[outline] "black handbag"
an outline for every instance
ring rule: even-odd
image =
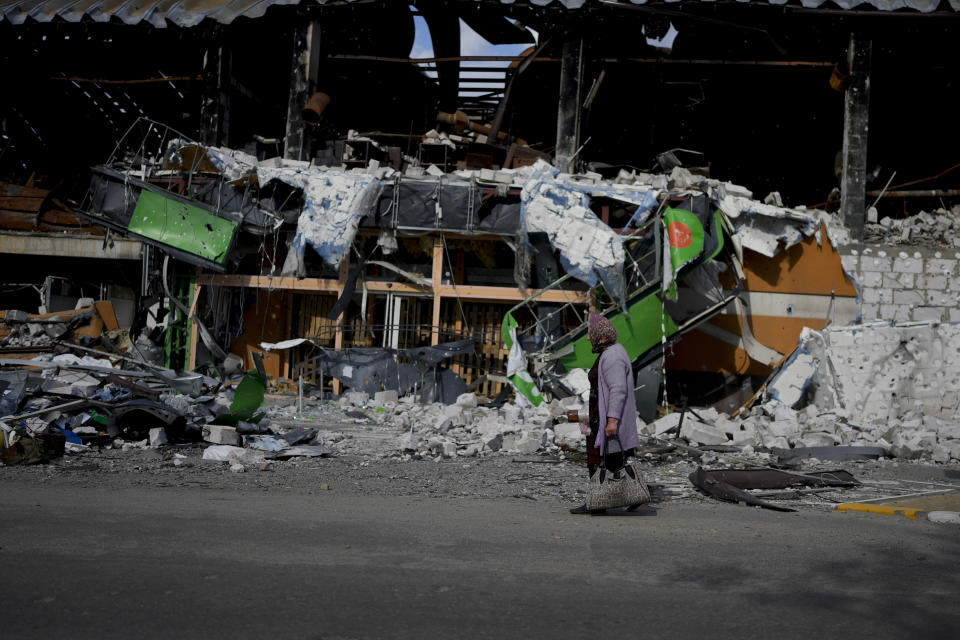
[[[607,445],[611,439],[616,439],[622,452],[623,448],[618,435],[606,439],[603,448],[600,467],[590,479],[587,501],[588,510],[600,510],[623,507],[636,507],[650,502],[651,498],[649,490],[638,469],[624,460],[624,465],[619,469],[614,470],[606,468]]]

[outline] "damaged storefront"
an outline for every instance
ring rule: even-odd
[[[377,454],[405,460],[475,458],[502,454],[577,458],[585,440],[567,413],[584,414],[594,356],[585,333],[591,310],[609,318],[632,361],[643,454],[654,461],[676,454],[698,463],[689,482],[715,498],[768,507],[748,489],[807,495],[856,488],[857,481],[843,470],[754,477],[742,469],[895,458],[950,464],[960,461],[956,337],[958,264],[947,172],[930,173],[943,208],[914,217],[894,210],[904,186],[879,166],[888,186],[868,198],[867,168],[852,161],[865,155],[862,83],[871,71],[849,20],[823,36],[837,47],[829,59],[814,59],[786,19],[763,13],[766,26],[792,48],[796,59],[756,60],[733,50],[717,61],[664,52],[663,67],[714,68],[689,96],[678,78],[659,85],[663,99],[635,100],[621,65],[657,62],[604,47],[595,30],[630,3],[521,3],[510,9],[500,2],[413,5],[421,13],[321,1],[316,7],[280,6],[236,12],[226,5],[209,13],[117,10],[101,33],[133,28],[177,49],[178,75],[130,64],[125,81],[71,72],[43,82],[69,86],[89,110],[110,113],[110,134],[37,175],[21,140],[46,111],[18,111],[2,160],[24,158],[4,175],[0,239],[7,266],[24,254],[30,277],[10,278],[0,341],[4,464],[27,463],[95,446],[148,447],[207,445],[202,457],[245,470],[267,461],[335,456],[349,439],[297,422],[319,416],[389,432],[391,444]],[[845,101],[835,120],[840,175],[806,180],[781,169],[759,172],[756,154],[697,124],[714,82],[745,66],[821,75],[817,105]],[[500,62],[464,57],[432,19],[442,14],[504,44],[532,45],[499,70],[499,88],[482,99],[467,94],[472,64]],[[27,16],[17,3],[0,4],[2,30],[42,42],[49,22],[62,53],[71,37],[100,28],[84,17],[41,2]],[[688,151],[685,137],[626,122],[621,146],[610,105],[659,101],[687,114],[704,152]],[[385,23],[429,16],[436,58],[425,64],[408,59],[410,33]],[[269,42],[285,40],[271,79],[257,73],[243,46],[258,23]],[[688,3],[677,19],[683,34],[705,34],[703,3]],[[556,118],[532,117],[544,85],[558,96]],[[150,109],[161,86],[184,102]],[[577,33],[570,17],[581,5],[590,27]],[[367,25],[355,38],[319,36]],[[382,35],[384,52],[358,54]],[[910,38],[931,30],[911,21]],[[665,128],[680,116],[659,113]],[[720,461],[736,469],[703,470]],[[934,243],[914,251],[919,236]]]

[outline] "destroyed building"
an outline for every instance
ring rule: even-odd
[[[869,321],[948,323],[960,320],[956,202],[955,150],[941,141],[957,138],[957,65],[949,34],[960,16],[956,0],[840,2],[664,3],[577,1],[210,3],[203,6],[0,1],[0,55],[15,87],[0,99],[0,236],[6,308],[30,314],[10,316],[5,355],[30,358],[53,345],[29,324],[106,299],[133,346],[155,353],[154,365],[216,376],[257,369],[278,389],[294,390],[303,382],[321,393],[396,391],[450,404],[467,391],[502,400],[513,393],[531,403],[579,394],[592,357],[584,348],[584,314],[597,308],[612,318],[636,363],[640,415],[651,424],[664,405],[709,404],[728,415],[763,398],[786,364],[796,367],[798,342],[817,332]],[[929,386],[896,382],[897,394],[922,388],[924,399],[883,420],[916,421],[911,409],[947,422],[957,419],[956,403],[929,408]],[[467,34],[523,51],[509,56],[464,55]],[[428,29],[432,56],[411,56],[418,28]],[[932,98],[920,101],[902,91],[904,76]]]

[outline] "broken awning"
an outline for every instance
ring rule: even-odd
[[[233,2],[229,0],[206,0],[189,4],[159,0],[148,0],[143,3],[107,3],[91,0],[64,4],[61,0],[0,0],[0,20],[4,19],[14,24],[24,24],[28,19],[41,23],[50,22],[56,18],[69,22],[80,22],[85,18],[98,22],[106,22],[115,18],[126,24],[148,23],[158,28],[165,28],[168,22],[179,27],[194,27],[207,19],[228,25],[238,18],[260,18],[274,5],[298,5],[300,0],[262,0],[258,2]],[[938,11],[960,11],[960,0],[800,0],[788,4],[809,9],[828,8],[854,11],[859,10],[892,11],[910,9],[923,13]],[[561,6],[574,11],[586,5],[601,7],[605,4],[627,4],[582,0],[531,0],[532,4],[543,6]],[[756,4],[786,5],[788,0],[754,0]],[[344,0],[312,0],[320,4],[345,4]],[[631,4],[645,5],[648,0],[629,0]],[[503,5],[513,4],[515,0],[498,0]]]

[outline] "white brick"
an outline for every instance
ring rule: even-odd
[[[380,391],[375,393],[374,399],[375,403],[379,404],[383,404],[389,402],[397,403],[399,400],[398,392],[395,390],[388,390],[384,391]]]
[[[953,307],[958,305],[958,295],[954,293],[950,293],[942,291],[937,291],[931,290],[926,292],[927,306],[936,306]]]
[[[896,305],[896,311],[892,319],[896,322],[911,322],[911,313],[912,305]]]
[[[861,319],[864,321],[871,321],[876,319],[879,317],[880,307],[876,304],[862,304],[861,309]]]
[[[925,300],[923,295],[921,292],[914,290],[906,290],[902,291],[895,291],[893,299],[894,303],[898,305],[906,305],[919,306],[924,304]]]
[[[945,315],[945,310],[943,307],[925,306],[913,308],[912,319],[914,321],[920,322],[927,321],[942,321]]]
[[[862,293],[862,299],[864,303],[876,304],[882,302],[891,300],[889,298],[882,300],[880,293],[881,290],[877,288],[865,288]]]
[[[913,258],[896,258],[893,263],[892,271],[899,273],[923,273],[924,269],[923,259]]]
[[[882,257],[862,256],[860,262],[860,272],[875,271],[883,273],[891,271],[892,262],[891,259],[887,257]]]
[[[166,434],[165,429],[161,427],[157,428],[153,428],[149,430],[150,447],[156,447],[168,444],[168,440]]]
[[[957,260],[932,258],[927,260],[926,271],[928,274],[947,275],[955,275],[957,271]]]
[[[898,278],[897,276],[902,274],[886,273],[882,275],[882,286],[886,288],[897,289],[903,289],[904,285]],[[914,274],[905,274],[909,276]]]
[[[952,322],[960,322],[960,309],[954,308],[949,309],[949,320]]]
[[[240,439],[235,427],[209,424],[203,428],[203,440],[216,444],[221,444],[237,446],[240,444]]]
[[[863,272],[857,279],[861,286],[867,288],[878,287],[882,286],[883,278],[884,274],[880,272],[874,272]]]
[[[946,289],[947,285],[947,277],[943,275],[933,275],[929,272],[918,282],[918,286],[928,289],[941,290]]]
[[[856,255],[846,254],[841,256],[841,260],[843,268],[849,273],[853,273],[857,271],[858,268],[859,258],[860,257]]]

